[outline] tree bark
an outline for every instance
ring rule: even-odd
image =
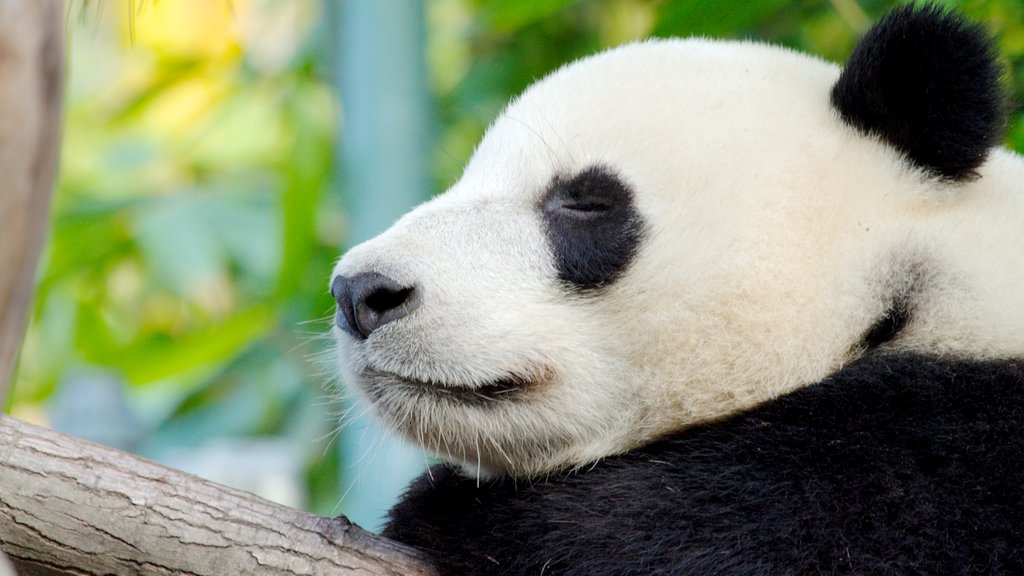
[[[9,556],[21,576],[136,574],[213,576],[246,575],[341,574],[427,576],[434,572],[415,550],[367,532],[343,518],[327,519],[286,507],[152,463],[141,458],[0,416],[0,549]]]
[[[0,411],[3,407],[7,389],[23,333],[31,299],[37,262],[44,239],[50,196],[59,150],[63,72],[63,12],[60,0],[0,0]]]

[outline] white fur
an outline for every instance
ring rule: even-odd
[[[514,374],[534,380],[521,399],[474,407],[402,393],[386,394],[374,410],[401,434],[475,471],[531,476],[620,452],[695,422],[722,417],[826,377],[861,353],[858,343],[898,291],[911,290],[912,321],[889,347],[975,357],[1021,356],[1024,347],[1024,160],[1009,151],[995,150],[974,181],[959,185],[942,183],[909,166],[894,150],[842,123],[828,99],[840,69],[817,59],[768,45],[697,40],[659,40],[629,45],[568,65],[528,89],[493,123],[459,181],[448,192],[414,210],[382,235],[347,252],[334,274],[376,271],[421,288],[423,304],[409,316],[381,327],[363,342],[336,330],[345,378],[358,386],[367,367],[442,386],[473,388]],[[536,204],[555,174],[570,175],[597,163],[611,167],[631,187],[649,232],[623,278],[596,294],[579,296],[559,284]]]

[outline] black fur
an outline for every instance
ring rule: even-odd
[[[993,44],[983,28],[939,7],[908,5],[895,10],[870,29],[854,50],[832,92],[832,102],[846,122],[865,132],[877,135],[903,153],[914,163],[946,180],[964,180],[973,176],[991,148],[998,143],[1005,125],[1004,95],[999,82],[1001,74]]]
[[[386,535],[425,550],[445,575],[660,575],[919,574],[923,575],[1024,574],[1024,366],[1016,362],[955,362],[904,355],[879,355],[862,359],[828,379],[729,420],[694,428],[632,453],[607,459],[590,469],[558,475],[533,483],[506,480],[480,483],[441,465],[419,479],[393,511]]]
[[[861,347],[862,351],[870,351],[895,339],[908,324],[911,316],[908,304],[902,300],[895,300],[881,317],[874,323],[862,339]]]
[[[559,279],[579,290],[587,290],[603,287],[615,281],[633,259],[643,235],[643,221],[633,204],[632,193],[626,184],[607,167],[593,166],[569,178],[558,177],[554,179],[539,206],[558,271]]]

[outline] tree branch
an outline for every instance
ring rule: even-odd
[[[59,151],[63,73],[63,52],[62,3],[57,0],[0,0],[0,172],[3,182],[0,192],[0,410],[3,409],[7,386],[22,337],[31,300],[37,262],[45,235],[50,195]]]
[[[426,576],[434,573],[418,553],[400,544],[369,533],[343,518],[327,519],[278,505],[250,494],[224,487],[119,451],[75,439],[7,417],[0,417],[0,547],[11,559],[22,575],[178,574],[212,576],[262,574],[344,574]]]

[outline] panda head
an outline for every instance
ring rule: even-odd
[[[330,290],[338,302],[336,334],[343,373],[387,424],[407,438],[477,473],[533,476],[621,452],[697,422],[718,419],[820,379],[874,349],[920,349],[976,357],[1020,352],[1024,309],[1005,310],[1024,288],[1019,272],[993,282],[978,281],[979,272],[999,263],[984,247],[994,232],[985,218],[1009,211],[1024,179],[1020,160],[1001,150],[989,155],[1003,123],[997,68],[984,32],[939,9],[906,7],[893,13],[867,34],[844,69],[785,49],[758,44],[701,40],[654,40],[628,45],[570,64],[530,87],[490,127],[461,177],[446,193],[418,207],[381,235],[348,251],[333,271]]]

